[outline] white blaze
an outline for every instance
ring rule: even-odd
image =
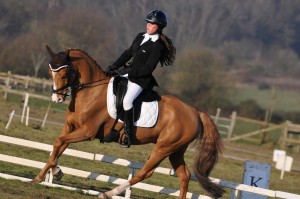
[[[56,72],[54,72],[52,71],[53,85],[53,90],[56,90],[57,88],[57,87],[54,80],[55,78]],[[57,103],[59,100],[58,95],[55,93],[53,93],[52,96],[52,101]]]

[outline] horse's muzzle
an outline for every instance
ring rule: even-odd
[[[56,103],[63,103],[65,100],[65,96],[54,93],[52,95],[52,101]]]

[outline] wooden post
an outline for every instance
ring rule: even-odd
[[[236,120],[236,115],[237,115],[236,111],[233,111],[231,117],[231,119],[230,126],[228,131],[227,140],[230,141],[230,139],[232,136],[232,135],[234,128]]]
[[[10,113],[10,117],[8,122],[6,126],[6,129],[8,129],[11,123],[15,113],[15,110],[14,110]]]
[[[25,90],[28,90],[29,86],[29,82],[30,78],[27,74],[25,84]]]
[[[6,101],[7,97],[8,92],[6,91],[10,88],[9,84],[10,85],[11,71],[8,71],[7,78],[5,82],[5,86],[6,86],[4,94],[4,98]]]
[[[29,122],[29,113],[30,109],[28,105],[26,108],[26,114],[27,112],[26,117],[26,121],[25,125],[28,126]]]
[[[215,118],[215,122],[217,125],[218,120],[220,116],[221,110],[220,108],[217,108],[217,110]]]
[[[46,113],[44,117],[44,119],[42,124],[42,128],[46,127],[45,126],[45,125],[48,115],[51,105],[51,103],[49,103]]]
[[[134,175],[135,171],[135,169],[131,167],[129,169],[129,173],[128,180],[131,180]],[[131,193],[131,189],[129,188],[128,188],[125,193],[125,198],[130,198]]]
[[[24,102],[22,115],[21,119],[21,123],[25,122],[24,121],[24,118],[27,105],[28,107],[29,93],[26,93],[25,96]]]
[[[238,199],[240,194],[240,191],[236,189],[231,189],[230,195],[230,199]]]
[[[281,141],[282,147],[284,150],[286,147],[286,142],[288,130],[288,124],[286,120],[285,125],[282,131],[282,137]]]
[[[263,129],[268,127],[269,125],[269,119],[270,121],[269,114],[269,110],[266,110],[265,115],[264,123],[261,125],[261,129],[262,127]],[[267,132],[263,132],[262,131],[261,136],[260,144],[262,144],[266,142]]]

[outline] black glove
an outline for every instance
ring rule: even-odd
[[[118,67],[114,65],[111,65],[107,67],[105,71],[104,71],[107,75],[112,76],[114,72],[118,69]]]
[[[129,67],[121,67],[114,72],[117,73],[117,75],[121,76],[126,74],[130,72],[129,71],[132,69]]]

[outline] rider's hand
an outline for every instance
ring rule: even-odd
[[[114,65],[109,65],[111,66],[108,66],[104,72],[109,76],[112,76],[115,71],[116,71],[118,67]]]
[[[119,76],[121,76],[127,74],[130,70],[130,68],[122,67],[121,67],[115,71]]]

